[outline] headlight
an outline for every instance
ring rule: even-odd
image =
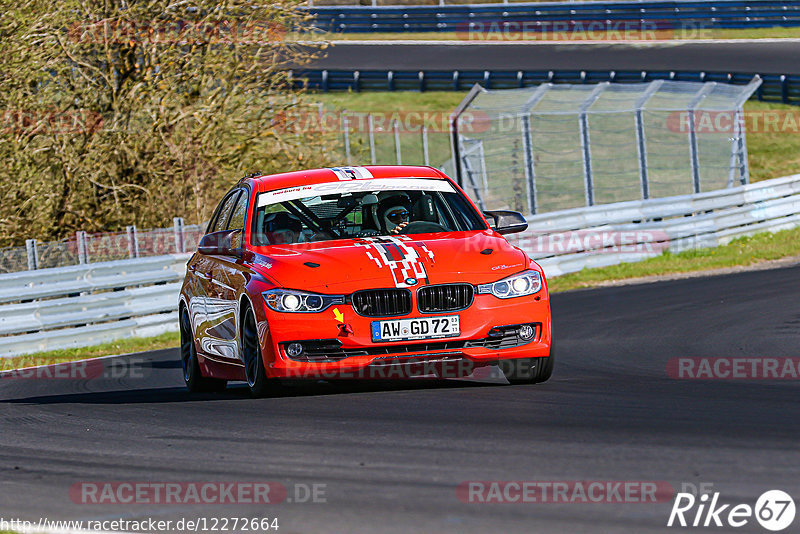
[[[541,276],[539,272],[530,270],[512,276],[493,283],[478,285],[478,294],[491,294],[499,298],[510,298],[534,294],[541,290],[542,286]]]
[[[345,300],[344,296],[340,295],[325,295],[291,290],[277,289],[273,289],[263,293],[264,300],[269,308],[275,311],[282,312],[320,312],[335,304],[344,304]]]

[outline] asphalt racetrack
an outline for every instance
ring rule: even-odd
[[[668,361],[681,357],[800,357],[800,265],[782,269],[556,294],[552,300],[558,360],[553,378],[540,386],[508,386],[500,379],[287,385],[283,394],[255,400],[239,385],[221,394],[193,396],[184,391],[175,349],[128,357],[139,363],[141,373],[120,378],[80,379],[0,379],[0,517],[31,519],[238,517],[278,517],[281,532],[565,532],[666,532],[673,495],[657,503],[469,503],[461,501],[456,488],[468,481],[656,481],[679,491],[683,483],[710,484],[722,502],[754,504],[761,492],[777,488],[800,497],[800,382],[796,380],[682,380],[667,376]],[[289,499],[279,504],[83,504],[69,489],[85,481],[201,482],[206,481],[274,481],[286,486]],[[315,503],[297,502],[296,491],[316,485],[324,490]],[[738,532],[766,532],[753,521]]]
[[[326,50],[326,56],[307,66],[314,69],[371,70],[576,70],[618,70],[738,72],[768,74],[800,74],[800,40],[744,41],[687,41],[591,44],[583,43],[559,44],[527,43],[496,43],[427,41],[423,43],[408,43],[375,41],[367,43],[337,42]]]

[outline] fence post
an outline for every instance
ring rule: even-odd
[[[591,159],[591,148],[587,112],[591,106],[608,86],[611,82],[603,82],[597,86],[583,102],[579,108],[579,123],[584,172],[586,206],[594,206],[594,189]]]
[[[642,200],[649,200],[649,185],[647,155],[645,136],[643,123],[642,108],[637,108],[635,112],[636,135],[637,143],[637,148],[639,159],[639,164]]]
[[[371,164],[376,165],[375,139],[374,134],[374,120],[372,114],[368,114],[367,118],[368,122],[368,133]]]
[[[528,210],[530,214],[536,214],[538,209],[538,204],[535,169],[535,160],[533,152],[533,142],[530,121],[531,112],[552,86],[552,84],[546,83],[540,85],[522,107],[523,116],[521,125],[524,156],[524,174],[526,182],[526,188],[528,204]]]
[[[346,114],[346,110],[343,110],[342,115],[342,121],[344,133],[344,138],[346,158],[347,165],[351,165],[351,153],[349,133],[349,118]]]
[[[449,121],[451,149],[451,153],[454,167],[455,181],[459,186],[464,187],[464,183],[461,162],[461,149],[460,136],[458,130],[458,122],[460,116],[466,109],[478,94],[484,90],[480,85],[475,83],[468,94],[450,116]],[[453,75],[457,78],[457,70]]]
[[[421,130],[422,134],[423,161],[425,166],[430,166],[429,159],[428,135],[427,127],[423,125]]]
[[[747,185],[749,182],[749,166],[747,148],[743,109],[739,108],[737,112],[738,140],[739,173],[740,185]]]
[[[641,96],[637,100],[635,104],[635,119],[637,148],[639,159],[639,164],[641,187],[642,199],[646,200],[650,198],[649,189],[649,183],[647,153],[646,144],[645,131],[643,123],[643,108],[652,95],[656,93],[664,83],[664,80],[657,80],[649,83],[647,88]]]
[[[176,253],[185,253],[184,219],[180,217],[173,217],[173,227],[175,242]]]
[[[394,137],[396,154],[397,165],[402,165],[402,161],[400,141],[399,130],[399,124],[396,118],[393,122]]]
[[[530,125],[530,114],[527,113],[522,119],[522,137],[524,156],[524,171],[528,200],[528,207],[529,213],[533,215],[537,213],[538,202],[537,197],[535,174],[534,160],[532,144],[532,137]]]
[[[78,250],[78,254],[79,264],[88,264],[89,260],[87,236],[85,231],[76,231],[76,238]]]
[[[749,91],[745,91],[743,95],[736,103],[736,133],[734,137],[734,143],[739,147],[732,147],[732,151],[735,150],[739,159],[738,164],[732,160],[732,164],[738,167],[740,184],[745,185],[749,183],[749,164],[747,156],[747,150],[745,129],[745,122],[743,106],[745,101],[754,90],[760,90],[763,82],[761,76],[755,75],[748,85]],[[733,172],[731,174],[731,185],[732,187]]]
[[[132,260],[139,257],[139,249],[137,231],[135,225],[126,226],[126,230],[128,238],[128,246],[129,256]]]
[[[698,146],[695,119],[695,112],[696,108],[699,104],[708,94],[716,86],[716,82],[707,82],[695,95],[688,105],[689,133],[689,139],[690,159],[692,168],[693,188],[693,193],[699,193],[701,189]]]
[[[27,260],[28,270],[37,270],[39,267],[39,262],[37,244],[35,239],[27,239],[26,242]]]

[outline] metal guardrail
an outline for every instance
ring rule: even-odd
[[[800,226],[800,174],[729,189],[683,196],[626,202],[566,210],[528,217],[530,230],[508,237],[511,242],[527,250],[550,277],[584,269],[642,260],[669,251],[718,246],[740,236]],[[98,344],[126,337],[156,335],[163,332],[177,330],[177,297],[189,254],[182,254],[91,264],[0,275],[0,358],[46,350]],[[612,244],[603,237],[611,235],[616,241]]]
[[[487,89],[509,89],[535,86],[545,83],[598,83],[602,82],[623,83],[645,83],[657,80],[666,80],[727,83],[741,85],[749,83],[757,73],[704,72],[692,71],[527,71],[488,70],[472,71],[454,70],[448,71],[360,70],[308,70],[292,70],[293,85],[326,92],[333,91],[390,91],[401,90],[424,91],[467,91],[476,83]],[[800,76],[790,75],[765,74],[760,76],[763,82],[754,95],[760,101],[780,102],[790,104],[800,104]]]
[[[0,274],[30,270],[44,269],[101,262],[157,256],[168,254],[179,254],[195,248],[204,231],[205,224],[185,225],[182,217],[173,217],[173,227],[139,230],[135,225],[127,226],[126,231],[93,233],[78,231],[72,235],[57,241],[44,242],[27,238],[25,246],[8,247],[0,248]]]
[[[529,231],[509,237],[509,241],[522,248],[544,268],[546,274],[551,277],[582,270],[642,260],[659,255],[665,251],[678,252],[690,249],[713,247],[724,244],[735,238],[760,232],[787,229],[800,225],[800,174],[723,190],[666,198],[626,202],[566,210],[528,217]]]
[[[496,24],[502,27],[503,23],[538,22],[544,25],[557,23],[596,22],[611,24],[617,22],[657,24],[661,28],[705,27],[722,28],[749,28],[783,26],[800,26],[800,0],[709,0],[703,1],[597,2],[563,2],[512,4],[480,4],[433,6],[406,5],[400,6],[317,6],[306,8],[316,19],[315,26],[322,30],[339,32],[468,32],[471,25]]]
[[[144,337],[177,330],[177,299],[189,254],[178,254],[20,272],[0,275],[0,358],[49,350],[93,345],[127,337]]]

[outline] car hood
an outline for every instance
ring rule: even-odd
[[[257,248],[253,268],[284,288],[335,294],[370,288],[407,287],[425,283],[434,284],[465,282],[475,284],[495,281],[528,267],[527,258],[522,251],[512,246],[501,236],[491,231],[478,231],[397,236],[265,246]]]

